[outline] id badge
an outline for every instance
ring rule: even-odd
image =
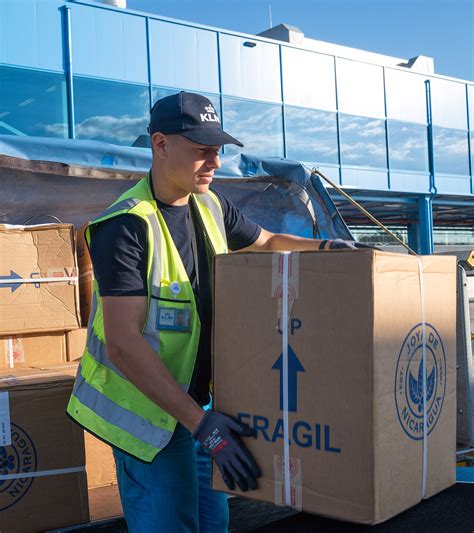
[[[185,308],[161,307],[158,308],[157,321],[157,329],[160,330],[169,331],[186,332],[190,331],[191,323],[191,311]]]

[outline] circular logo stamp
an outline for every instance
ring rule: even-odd
[[[11,432],[12,444],[9,446],[0,446],[0,512],[16,504],[29,490],[34,480],[34,477],[22,477],[22,474],[26,474],[31,472],[35,472],[37,468],[37,455],[33,442],[27,433],[16,424],[11,423]]]
[[[423,438],[423,423],[424,401],[426,401],[426,415],[427,433],[430,434],[436,425],[441,413],[444,400],[446,384],[446,358],[442,339],[434,327],[426,322],[425,326],[426,358],[426,370],[423,364],[423,337],[422,324],[417,324],[407,335],[402,345],[398,358],[395,377],[394,391],[396,407],[399,421],[406,434],[415,441]]]

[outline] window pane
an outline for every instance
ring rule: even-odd
[[[74,84],[76,137],[80,139],[92,139],[116,144],[129,146],[133,145],[140,135],[146,135],[149,118],[149,90],[147,86],[133,85],[79,77],[74,77]]]
[[[299,161],[315,163],[321,163],[338,164],[337,131],[336,113],[290,107],[285,107],[285,121],[287,145],[287,158]]]
[[[388,122],[389,140],[389,147],[390,165],[393,170],[403,170],[429,172],[428,157],[427,127],[413,124],[396,122]]]
[[[427,120],[425,77],[414,73],[395,70],[387,68],[385,72],[385,76],[387,99],[387,117],[403,121],[416,122],[422,124],[426,124]]]
[[[226,145],[226,153],[241,151],[254,155],[277,156],[283,156],[282,108],[279,106],[225,98],[224,103],[224,130],[244,144],[243,149],[234,145]]]
[[[184,87],[191,90],[210,92],[219,92],[218,56],[217,47],[217,32],[157,20],[149,19],[151,54],[151,74],[153,84],[160,85]]]
[[[334,57],[292,48],[282,47],[283,82],[284,88],[284,99],[287,104],[334,111],[336,110],[335,78],[334,65]],[[304,75],[302,80],[302,72]]]
[[[433,124],[446,127],[460,129],[467,129],[467,116],[466,93],[465,85],[462,83],[436,78],[430,80],[431,88],[432,116]]]
[[[474,85],[469,85],[468,87],[469,109],[469,122],[470,130],[474,132]]]
[[[435,174],[450,174],[469,175],[468,152],[468,141],[467,132],[445,128],[435,127],[434,132]]]
[[[338,101],[339,111],[350,114],[372,117],[385,117],[383,75],[383,71],[382,67],[338,58],[336,62],[337,68],[337,79]]]
[[[231,35],[221,34],[220,47],[220,60],[222,84],[222,92],[228,95],[277,102],[281,102],[280,58],[278,45],[260,41],[252,38],[248,39]]]
[[[386,168],[386,145],[384,121],[340,114],[340,121],[341,149],[342,164],[369,167]]]
[[[66,84],[64,75],[9,67],[0,67],[0,134],[6,134],[68,138],[68,129]]]

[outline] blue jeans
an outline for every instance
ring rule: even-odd
[[[145,463],[118,450],[113,449],[117,467],[117,476],[121,500],[128,528],[130,533],[223,533],[228,531],[229,514],[226,494],[214,491],[211,487],[211,460],[198,443],[194,441],[190,432],[179,424],[170,442],[155,458],[152,463]]]

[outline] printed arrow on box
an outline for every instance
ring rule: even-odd
[[[20,280],[23,278],[15,272],[11,270],[10,271],[10,276],[0,276],[0,288],[10,288],[12,292],[13,292],[21,286],[21,283],[15,283],[14,279],[15,280]]]
[[[297,412],[297,372],[305,372],[304,368],[290,345],[288,345],[288,412]],[[280,355],[272,367],[272,369],[280,370],[280,410],[283,410],[283,354]]]

